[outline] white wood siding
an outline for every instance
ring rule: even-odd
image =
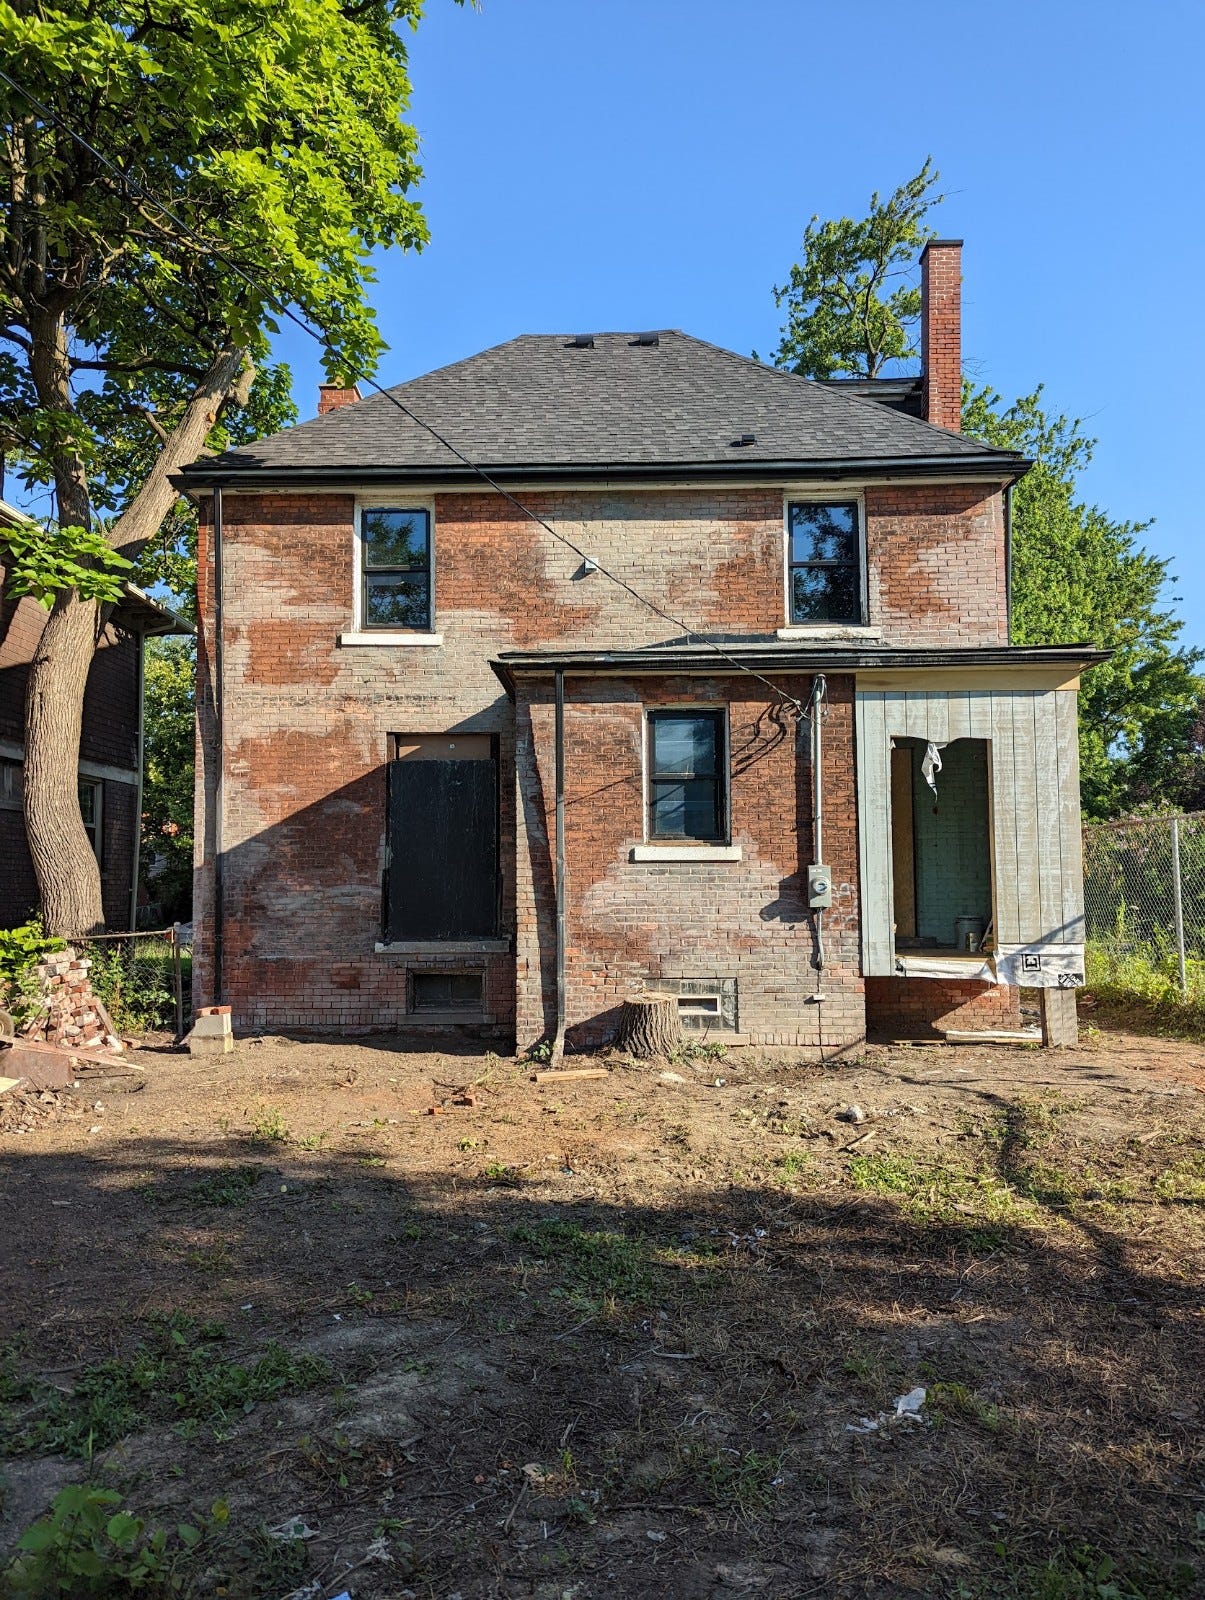
[[[1076,696],[1075,689],[893,689],[859,690],[856,705],[863,962],[866,975],[891,975],[894,949],[890,851],[891,829],[890,752],[892,736],[909,736],[943,742],[962,737],[989,739],[993,846],[994,913],[997,945],[1082,944],[1084,934]]]

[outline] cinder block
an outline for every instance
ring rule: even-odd
[[[194,1031],[188,1038],[189,1055],[200,1056],[223,1055],[234,1051],[234,1039],[229,1033],[218,1035],[199,1035]]]

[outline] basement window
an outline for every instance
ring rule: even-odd
[[[432,1013],[461,1013],[479,1014],[482,1008],[483,976],[482,972],[466,972],[448,973],[411,972],[410,1011],[415,1014]]]
[[[684,1033],[691,1035],[714,1035],[735,1034],[738,1030],[737,1001],[737,981],[733,978],[658,978],[649,980],[649,987],[676,998],[680,1022]]]

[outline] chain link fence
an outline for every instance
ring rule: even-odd
[[[81,957],[90,960],[92,989],[107,1009],[119,1033],[137,1035],[171,1032],[178,1043],[191,1024],[192,927],[177,923],[168,929],[91,936],[70,941]]]
[[[1205,963],[1205,812],[1092,825],[1083,830],[1084,878],[1087,942],[1107,960],[1113,972],[1134,965],[1175,978],[1186,997],[1194,977],[1201,978],[1199,963]]]

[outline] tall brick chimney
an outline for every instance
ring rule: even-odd
[[[357,386],[346,387],[340,384],[319,383],[318,417],[323,416],[336,409],[359,401],[362,397]]]
[[[961,240],[932,240],[926,245],[921,257],[922,280],[921,347],[923,386],[923,415],[926,420],[955,431],[960,431],[961,370]]]

